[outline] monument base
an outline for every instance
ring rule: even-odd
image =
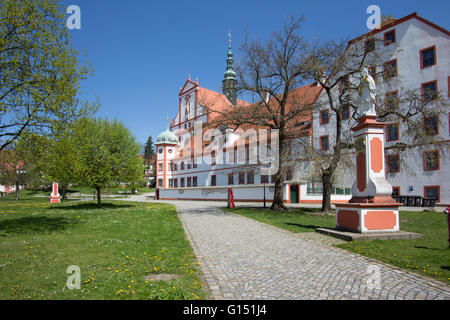
[[[336,204],[336,208],[337,212],[336,217],[336,223],[337,229],[342,230],[359,233],[375,233],[398,232],[400,231],[399,213],[398,208],[402,205],[395,202],[390,203],[377,204],[373,203],[358,203]]]
[[[60,203],[61,201],[60,197],[51,197],[50,199],[50,203]]]
[[[422,236],[421,234],[409,232],[400,231],[396,232],[388,232],[366,233],[358,233],[341,230],[336,229],[324,228],[318,228],[315,232],[336,238],[346,241],[361,241],[384,240],[395,240],[402,239],[411,240],[421,238]]]

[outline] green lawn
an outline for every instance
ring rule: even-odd
[[[102,209],[97,209],[95,202],[81,202],[69,201],[62,204],[51,205],[47,199],[33,198],[31,192],[24,192],[22,198],[32,198],[16,202],[10,196],[0,199],[0,299],[203,299],[208,298],[200,279],[198,266],[194,255],[174,207],[166,204],[151,204],[111,201],[105,201]],[[69,290],[66,285],[69,276],[66,272],[70,265],[79,266],[81,271],[81,290]],[[157,282],[151,277],[161,273],[179,274],[179,279]],[[149,281],[144,280],[149,275]]]
[[[342,244],[336,246],[383,262],[446,282],[450,284],[450,250],[448,246],[448,235],[447,218],[442,212],[400,212],[401,230],[424,234],[422,238],[414,240],[395,240],[355,241]],[[296,208],[286,212],[273,212],[269,210],[246,208],[226,209],[231,212],[245,216],[295,233],[314,232],[316,228],[323,227],[331,228],[335,227],[336,216],[319,216],[314,214],[315,209]]]

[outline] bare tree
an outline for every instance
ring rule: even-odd
[[[436,122],[433,127],[439,126],[441,114],[448,114],[448,105],[440,92],[423,92],[419,89],[405,89],[401,87],[396,74],[396,65],[385,64],[383,50],[374,50],[380,40],[370,35],[360,41],[353,43],[343,40],[338,42],[332,41],[311,45],[309,49],[309,57],[306,65],[307,73],[321,85],[323,89],[314,106],[316,114],[325,108],[330,110],[329,117],[333,119],[329,126],[330,137],[334,137],[334,141],[330,141],[329,150],[323,151],[310,145],[309,157],[314,163],[316,170],[316,174],[320,175],[323,186],[323,196],[322,211],[327,212],[331,210],[331,196],[332,182],[338,167],[342,165],[343,155],[353,151],[353,139],[349,129],[357,122],[359,111],[359,93],[363,68],[367,68],[377,83],[377,115],[379,120],[394,123],[404,128],[398,142],[386,148],[387,152],[395,152],[399,153],[411,150],[435,148],[448,149],[448,144],[437,142],[443,140],[432,128],[424,123],[424,119],[432,119]],[[396,87],[396,94],[391,97],[387,93]],[[398,47],[397,52],[402,49]]]
[[[275,191],[271,209],[286,209],[283,200],[283,191],[284,173],[288,170],[289,148],[290,142],[297,138],[307,136],[311,125],[309,121],[313,104],[320,88],[312,86],[299,87],[305,84],[305,57],[306,41],[298,34],[303,21],[303,17],[297,19],[292,17],[285,21],[283,28],[279,31],[272,34],[267,41],[250,40],[247,34],[242,48],[243,58],[237,69],[238,91],[254,103],[238,103],[219,110],[210,106],[208,108],[217,115],[211,125],[215,126],[224,125],[234,129],[249,127],[265,128],[278,131],[279,142],[278,150],[271,150],[278,158],[278,171],[274,176]]]

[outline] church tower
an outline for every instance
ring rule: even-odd
[[[234,106],[237,102],[237,85],[236,74],[234,70],[234,63],[233,54],[231,50],[231,33],[229,33],[229,48],[227,56],[227,66],[225,74],[224,72],[223,89],[223,93]]]

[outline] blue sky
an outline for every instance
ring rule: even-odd
[[[198,77],[200,86],[219,91],[226,65],[227,31],[232,29],[234,56],[238,59],[245,29],[252,36],[264,38],[282,26],[285,17],[292,14],[296,16],[304,15],[307,20],[301,29],[306,38],[326,40],[357,36],[367,32],[366,21],[369,16],[366,12],[368,6],[374,4],[379,6],[383,14],[399,18],[414,12],[444,28],[449,29],[450,0],[409,1],[399,0],[383,1],[367,0],[324,0],[320,1],[304,0],[238,0],[219,1],[215,0],[176,1],[130,0],[63,0],[64,5],[77,4],[81,10],[81,30],[71,30],[73,47],[81,52],[85,50],[94,69],[94,75],[82,83],[81,99],[93,101],[98,97],[101,104],[98,116],[119,119],[130,128],[140,143],[144,143],[151,134],[155,142],[157,135],[166,129],[166,117],[174,118],[178,107],[178,93],[189,73],[192,80]]]

